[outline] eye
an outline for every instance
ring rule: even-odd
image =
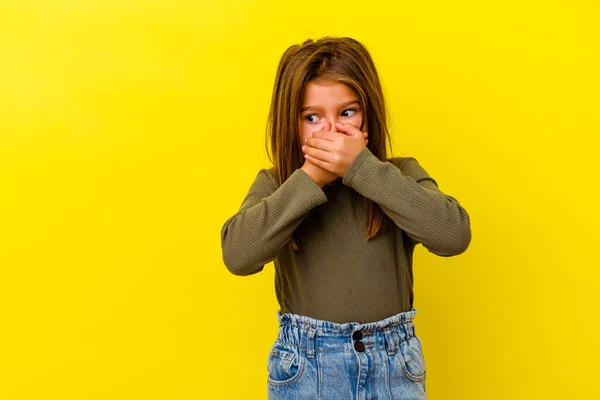
[[[343,111],[343,113],[348,111],[354,113],[350,115],[347,116],[349,117],[354,116],[352,115],[356,114],[357,110],[353,108],[349,108],[351,109],[347,109]]]
[[[316,119],[317,115],[315,114],[310,114],[305,116],[305,120],[310,123],[318,122],[316,121],[318,120],[310,120],[311,117],[315,117]]]

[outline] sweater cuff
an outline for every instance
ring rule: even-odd
[[[298,181],[298,186],[300,190],[298,191],[298,195],[310,203],[314,206],[319,205],[328,201],[328,199],[323,190],[313,180],[304,170],[298,168],[291,174],[287,181],[294,182]]]
[[[354,175],[364,161],[369,158],[373,158],[378,161],[379,161],[370,151],[366,146],[355,158],[344,175],[342,181],[342,183],[348,186],[352,186],[352,179]]]

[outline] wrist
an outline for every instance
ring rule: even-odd
[[[304,168],[304,166],[303,166],[299,168],[304,171],[313,181],[315,184],[319,186],[319,188],[323,188],[324,184],[314,177],[309,171],[309,170]]]

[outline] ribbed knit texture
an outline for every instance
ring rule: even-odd
[[[225,222],[221,230],[221,238],[223,261],[230,272],[236,275],[250,275],[263,270],[265,264],[273,261],[275,268],[275,292],[282,312],[288,312],[341,323],[354,321],[363,323],[377,321],[403,311],[410,311],[414,301],[413,286],[412,256],[415,245],[420,243],[431,253],[442,256],[458,255],[467,249],[471,240],[470,218],[468,214],[455,198],[440,191],[437,183],[413,157],[396,157],[383,162],[365,148],[357,156],[342,179],[321,188],[301,169],[295,170],[279,188],[270,169],[260,169],[238,211]],[[393,223],[371,240],[366,241],[366,218],[362,201],[351,202],[355,191],[377,203]],[[299,251],[293,251],[289,243],[292,235],[313,207],[320,207],[320,221],[304,229]]]

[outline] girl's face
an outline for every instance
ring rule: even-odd
[[[314,132],[323,130],[326,121],[330,122],[330,131],[337,131],[335,124],[337,122],[351,124],[360,129],[363,116],[363,110],[358,97],[352,89],[343,83],[335,82],[328,82],[320,83],[308,82],[305,89],[304,98],[299,117],[299,131],[302,144]],[[362,130],[367,131],[367,123]]]

